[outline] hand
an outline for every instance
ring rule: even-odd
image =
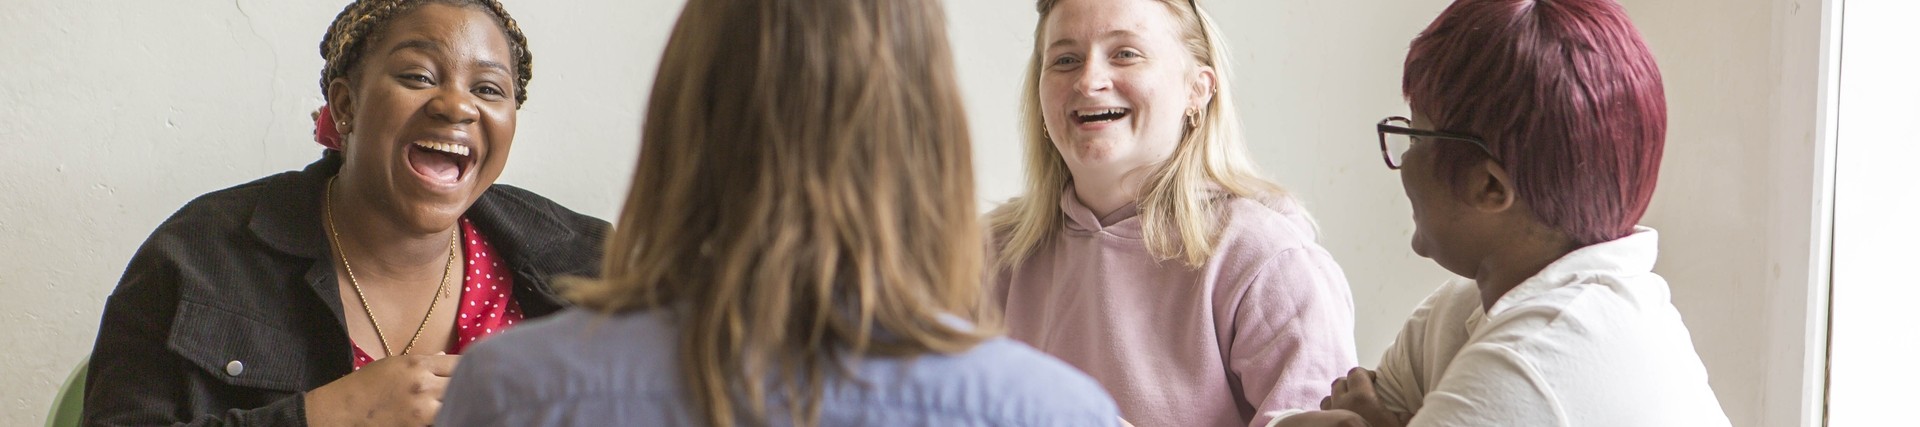
[[[1374,373],[1363,368],[1356,367],[1350,370],[1347,376],[1335,380],[1332,385],[1332,395],[1322,400],[1321,407],[1324,410],[1336,409],[1349,411],[1364,419],[1367,424],[1373,427],[1402,427],[1410,420],[1410,416],[1387,410],[1380,401],[1375,388]]]
[[[1280,420],[1276,427],[1369,427],[1367,423],[1361,416],[1350,411],[1336,409],[1317,411],[1295,414]]]
[[[441,405],[441,398],[460,356],[438,354],[389,357],[372,362],[361,369],[309,392],[305,397],[307,423],[312,426],[389,425],[425,426],[432,423]]]

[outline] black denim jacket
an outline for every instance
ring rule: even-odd
[[[135,254],[106,305],[88,370],[84,411],[85,425],[305,425],[304,393],[352,372],[352,355],[328,243],[321,225],[321,203],[325,180],[339,171],[340,157],[330,153],[301,171],[283,173],[197,197],[159,226]],[[565,307],[552,282],[560,276],[596,276],[608,223],[571,211],[533,193],[506,185],[494,185],[465,213],[513,270],[514,296],[529,319],[550,314]]]

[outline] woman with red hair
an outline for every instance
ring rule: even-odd
[[[1386,166],[1399,171],[1416,222],[1412,250],[1463,277],[1444,284],[1416,309],[1375,372],[1356,368],[1334,383],[1319,412],[1293,414],[1275,421],[1277,425],[1466,426],[1721,426],[1728,425],[1664,280],[1651,270],[1657,255],[1657,232],[1637,225],[1655,189],[1667,123],[1663,89],[1656,63],[1623,9],[1612,0],[1459,0],[1413,41],[1402,80],[1413,118],[1391,117],[1376,125]]]

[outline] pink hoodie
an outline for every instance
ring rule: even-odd
[[[1357,364],[1353,339],[1353,311],[1350,292],[1342,270],[1315,240],[1315,231],[1303,209],[1289,198],[1264,202],[1243,198],[1222,199],[1221,214],[1225,221],[1214,256],[1198,270],[1173,261],[1157,261],[1144,244],[1136,207],[1125,207],[1103,219],[1081,204],[1069,185],[1060,202],[1066,226],[1016,268],[993,273],[991,288],[1003,307],[1009,335],[1068,362],[1098,380],[1116,398],[1124,418],[1138,426],[1263,426],[1282,409],[1317,407],[1332,381]]]

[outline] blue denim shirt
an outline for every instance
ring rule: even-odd
[[[696,426],[706,422],[682,388],[678,362],[678,329],[664,309],[608,317],[580,309],[571,309],[540,320],[529,322],[471,347],[463,356],[445,394],[436,426],[498,425],[503,426]],[[868,358],[853,367],[859,381],[837,377],[829,383],[821,401],[820,426],[1114,426],[1119,420],[1115,403],[1096,381],[1058,360],[1008,338],[992,338],[962,353],[908,358]],[[769,406],[772,425],[787,425],[786,413],[777,398]]]

